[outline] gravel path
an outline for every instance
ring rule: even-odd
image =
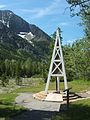
[[[60,107],[60,103],[58,102],[59,103],[54,102],[50,102],[42,101],[37,100],[32,97],[33,94],[27,93],[21,93],[16,99],[16,103],[25,107],[26,108],[28,108],[30,110],[36,110],[49,111],[59,111]]]
[[[13,117],[11,120],[51,120],[52,117],[58,112],[59,112],[60,107],[60,103],[52,102],[39,101],[33,98],[32,95],[34,94],[28,93],[22,93],[17,97],[16,98],[16,103],[19,105],[23,106],[28,109],[28,110],[18,115]]]
[[[16,103],[19,105],[23,106],[28,109],[28,110],[18,115],[13,117],[11,120],[51,120],[54,115],[62,109],[62,110],[66,108],[62,102],[62,104],[60,103],[53,102],[39,101],[33,98],[31,93],[22,93],[17,97],[16,98]],[[74,100],[74,101],[78,100],[82,100],[85,99],[90,98],[90,91],[85,92],[87,93],[79,93],[78,95],[82,97],[82,98]]]

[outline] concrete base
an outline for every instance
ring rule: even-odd
[[[62,102],[63,100],[63,95],[58,93],[51,93],[47,94],[47,96],[45,100],[46,101],[58,102]]]
[[[63,95],[60,93],[55,93],[55,91],[49,91],[48,94],[44,94],[46,93],[43,91],[40,92],[35,94],[33,94],[33,98],[37,99],[38,100],[45,101],[58,102],[62,102],[63,100]]]

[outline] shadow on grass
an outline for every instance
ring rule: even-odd
[[[65,111],[62,109],[62,111],[61,111],[55,116],[54,116],[52,120],[90,120],[90,105],[88,106],[89,105],[75,104],[71,104],[69,108],[69,110]],[[62,107],[63,109],[63,106]]]
[[[61,110],[63,111],[57,112],[46,111],[36,110],[29,110],[17,109],[13,107],[13,108],[9,106],[10,107],[4,108],[0,108],[0,118],[4,117],[5,119],[3,120],[90,120],[90,106],[86,105],[85,106],[81,104],[71,104],[69,109],[68,111],[64,111],[64,109]],[[63,109],[63,106],[62,107]]]
[[[62,105],[63,110],[62,108],[62,111],[58,112],[43,111],[37,110],[27,111],[18,115],[12,118],[14,119],[11,120],[90,120],[90,106],[86,105],[88,106],[85,105],[84,107],[82,104],[71,104],[69,110],[65,111],[64,109],[66,106],[65,104],[64,106]]]
[[[20,107],[15,105],[16,104],[10,103],[8,103],[8,102],[4,104],[3,102],[0,102],[0,120],[10,120],[11,117],[19,114],[23,112],[24,110],[24,109]]]
[[[56,112],[45,111],[35,110],[27,110],[22,108],[22,109],[16,107],[18,106],[15,105],[10,103],[9,105],[9,103],[5,103],[5,104],[1,102],[0,103],[0,120],[51,120],[52,116],[56,115]]]
[[[51,120],[53,117],[54,116],[56,115],[56,112],[51,111],[47,111],[35,110],[28,111],[30,110],[27,111],[23,113],[18,115],[19,116],[15,116],[10,120]]]

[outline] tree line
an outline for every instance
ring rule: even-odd
[[[85,39],[78,40],[76,41],[71,45],[65,45],[63,50],[64,52],[64,56],[66,68],[66,72],[68,80],[78,79],[85,80],[90,80],[90,49],[87,45],[87,39],[83,38]]]
[[[77,80],[79,79],[90,80],[90,4],[90,0],[65,0],[71,5],[70,7],[71,13],[72,11],[74,12],[76,6],[79,6],[80,10],[77,15],[79,15],[81,17],[82,21],[82,25],[84,25],[84,29],[85,35],[83,39],[77,40],[71,44],[66,45],[62,45],[64,58],[66,71],[67,78],[68,80],[72,80],[76,79]],[[0,77],[2,81],[2,84],[5,85],[4,82],[8,83],[8,79],[6,78],[16,78],[18,84],[19,77],[31,77],[35,75],[39,75],[39,76],[44,78],[46,80],[49,68],[51,56],[53,50],[54,42],[55,41],[51,40],[50,49],[50,53],[48,57],[48,61],[47,62],[39,61],[34,61],[30,58],[24,61],[22,60],[13,60],[15,59],[9,60],[7,59],[3,61],[0,61]],[[55,38],[55,33],[51,35]],[[73,13],[72,14],[73,16]],[[61,33],[61,30],[60,31]]]
[[[82,23],[80,24],[84,26],[84,38],[81,39],[76,41],[72,44],[73,45],[68,48],[70,49],[71,47],[72,55],[70,55],[70,57],[72,56],[71,60],[72,58],[74,62],[73,66],[74,70],[74,72],[72,68],[72,72],[70,73],[75,74],[75,78],[86,79],[86,80],[90,80],[90,0],[66,0],[70,6],[71,16],[75,16],[76,15],[80,17],[81,17]],[[78,7],[78,12],[77,10]]]
[[[35,75],[39,75],[39,77],[46,78],[46,73],[47,75],[46,70],[47,68],[45,63],[43,61],[39,62],[41,61],[33,61],[33,60],[29,58],[25,61],[21,60],[17,60],[11,59],[13,60],[5,59],[5,61],[0,61],[0,76],[2,83],[3,86],[5,86],[5,84],[8,84],[8,79],[13,78],[15,78],[17,83],[18,84],[20,77],[31,77]]]
[[[77,79],[75,80],[81,79],[86,80],[90,80],[90,49],[86,38],[85,38],[78,40],[72,43],[74,44],[63,45],[63,52],[65,64],[66,71],[68,81],[72,80]],[[46,80],[48,73],[50,62],[51,57],[51,53],[53,50],[54,42],[51,42],[50,49],[51,47],[50,52],[51,50],[48,62],[38,61],[33,61],[33,60],[29,58],[26,60],[25,61],[21,60],[16,60],[12,59],[12,60],[5,59],[4,61],[0,61],[0,77],[2,81],[3,87],[5,83],[8,83],[8,79],[11,78],[16,78],[18,84],[19,77],[31,77],[37,75],[38,75]]]

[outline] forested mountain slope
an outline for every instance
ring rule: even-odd
[[[46,57],[49,51],[50,39],[50,38],[46,33],[36,26],[31,24],[30,24],[20,17],[16,15],[11,11],[7,10],[0,10],[0,59],[4,60],[5,59],[25,59],[29,57],[33,59],[46,59]]]

